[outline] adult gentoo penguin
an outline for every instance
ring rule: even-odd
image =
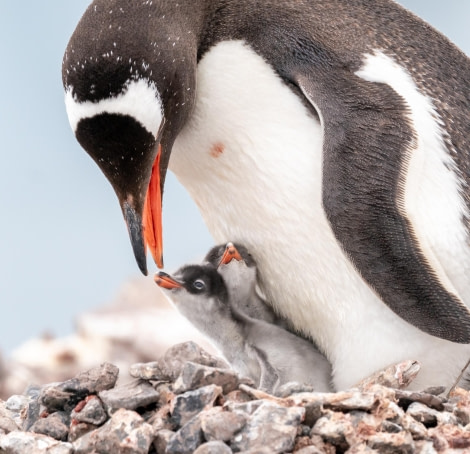
[[[260,283],[273,308],[307,336],[311,336],[333,365],[335,388],[343,389],[384,366],[409,358],[421,361],[422,369],[413,387],[452,383],[470,354],[470,281],[469,210],[470,64],[468,58],[442,35],[391,0],[263,0],[203,0],[153,1],[94,0],[84,14],[70,40],[62,63],[68,118],[78,140],[107,176],[119,199],[139,267],[146,274],[146,242],[158,265],[162,265],[161,197],[168,166],[192,195],[217,243],[232,240],[246,245],[258,263]]]

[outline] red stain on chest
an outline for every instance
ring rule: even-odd
[[[217,142],[213,144],[210,150],[210,155],[216,158],[220,157],[220,155],[224,152],[225,148],[225,147],[222,143],[218,142]]]

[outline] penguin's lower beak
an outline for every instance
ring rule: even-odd
[[[221,265],[230,263],[232,260],[243,261],[243,259],[233,243],[227,243],[224,253],[219,263],[219,267]]]
[[[163,253],[162,230],[162,197],[160,175],[160,168],[161,146],[160,144],[155,161],[152,168],[151,176],[146,196],[143,213],[143,230],[145,243],[150,251],[155,262],[159,268],[163,268]]]
[[[162,272],[159,272],[159,273],[155,275],[154,280],[157,285],[163,288],[168,289],[182,288],[182,285],[178,282],[172,277],[166,273]]]

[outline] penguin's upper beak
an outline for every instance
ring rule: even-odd
[[[224,253],[219,263],[219,267],[221,265],[230,263],[232,260],[243,261],[243,259],[233,243],[229,242],[226,246]]]
[[[124,218],[128,228],[129,235],[135,258],[139,268],[144,275],[148,275],[146,256],[147,250],[150,250],[154,260],[159,268],[163,268],[162,216],[162,197],[160,167],[161,146],[159,146],[155,160],[153,164],[148,186],[142,193],[138,192],[124,193],[121,203]],[[145,199],[141,196],[145,193]]]
[[[168,274],[164,272],[159,272],[159,273],[155,275],[154,280],[157,285],[163,288],[168,289],[183,288],[182,284],[177,281],[171,276]]]

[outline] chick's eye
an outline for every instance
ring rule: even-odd
[[[195,289],[200,291],[201,290],[205,289],[206,286],[204,281],[200,279],[194,281],[192,285]]]

